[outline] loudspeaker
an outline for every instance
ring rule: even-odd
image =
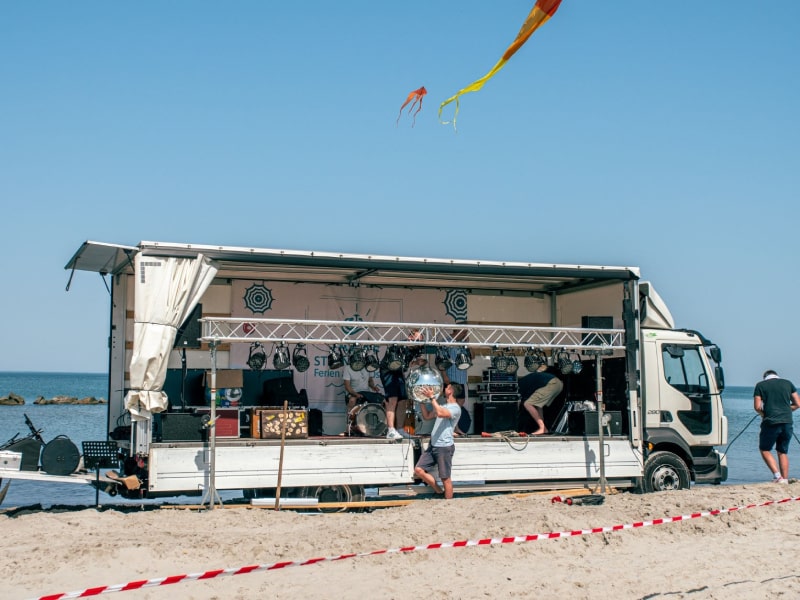
[[[201,330],[200,318],[202,318],[202,304],[198,304],[187,319],[179,328],[177,332],[174,348],[200,348],[201,346],[199,339],[202,335]]]
[[[284,401],[288,401],[290,407],[308,408],[308,398],[305,389],[298,391],[295,385],[291,371],[288,371],[288,376],[264,381],[263,388],[262,400],[265,406],[282,407]]]
[[[475,425],[474,429],[475,433],[485,432],[490,433],[501,431],[517,430],[518,426],[518,402],[498,402],[480,403],[474,404],[474,409]]]
[[[572,411],[568,413],[568,425],[569,433],[573,435],[598,435],[598,415],[597,411]],[[603,430],[605,435],[621,435],[622,431],[622,424],[621,411],[605,411],[603,415],[606,424]]]
[[[584,315],[582,318],[581,327],[591,329],[613,329],[613,317],[609,316],[588,316]],[[602,336],[606,342],[610,344],[610,336],[607,334]],[[584,334],[584,341],[586,337]]]
[[[184,406],[197,406],[205,404],[204,393],[204,379],[205,369],[187,369],[185,382],[183,383],[184,393],[184,403],[181,402],[182,376],[182,369],[178,368],[169,368],[166,377],[162,390],[167,394],[170,408],[174,410],[182,408]]]
[[[202,419],[202,415],[194,413],[173,413],[161,412],[161,441],[205,441],[207,430],[203,428]]]
[[[323,424],[323,412],[319,409],[313,408],[309,410],[308,419],[308,434],[311,436],[320,436],[324,435]]]

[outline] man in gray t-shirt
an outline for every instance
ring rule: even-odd
[[[435,396],[431,394],[430,408],[424,403],[420,405],[423,419],[428,420],[436,418],[431,434],[431,438],[428,446],[422,454],[415,467],[415,474],[433,489],[438,494],[444,493],[445,499],[453,499],[453,487],[451,475],[453,457],[455,448],[454,439],[454,430],[461,414],[461,409],[455,396],[463,394],[463,389],[460,383],[450,383],[445,386],[444,392],[446,401],[444,405],[439,404]],[[438,469],[438,473],[444,487],[444,491],[438,486],[435,479],[430,472],[435,465]]]
[[[759,438],[759,447],[763,460],[773,474],[774,481],[778,483],[787,483],[789,467],[788,452],[789,443],[793,434],[793,417],[792,412],[800,407],[800,398],[794,385],[791,381],[779,377],[775,371],[767,370],[763,376],[763,380],[756,384],[754,391],[754,410],[762,416],[762,420]],[[774,446],[778,456],[778,463],[771,453]]]

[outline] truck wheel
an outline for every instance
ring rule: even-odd
[[[361,502],[365,498],[363,486],[355,485],[351,486],[345,485],[339,486],[320,486],[303,488],[301,497],[308,498],[316,498],[319,503],[338,503]],[[345,512],[349,509],[345,507],[335,507],[333,508],[324,508],[318,510],[321,512]]]
[[[690,488],[689,471],[684,461],[672,452],[660,451],[650,455],[646,461],[643,486],[645,492],[652,492],[685,489]]]

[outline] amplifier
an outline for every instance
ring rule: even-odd
[[[509,402],[487,403],[477,402],[474,406],[474,415],[475,419],[474,430],[477,433],[484,432],[491,433],[502,431],[517,430],[518,426],[518,412],[519,410],[517,402]]]
[[[517,382],[517,375],[505,373],[494,369],[483,370],[483,382]]]
[[[480,394],[481,400],[485,402],[513,402],[518,403],[520,398],[518,394],[514,393],[515,394]]]
[[[516,393],[518,389],[518,386],[516,382],[508,382],[504,383],[488,383],[488,393]]]
[[[575,435],[598,435],[598,415],[597,411],[572,411],[568,413],[568,429],[570,434]],[[621,411],[607,411],[602,414],[606,423],[603,433],[607,435],[621,435],[622,431]]]

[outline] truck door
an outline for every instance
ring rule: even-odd
[[[722,427],[720,427],[721,399],[710,373],[702,346],[689,344],[666,342],[660,343],[661,365],[662,372],[659,381],[662,426],[666,425],[678,430],[690,446],[709,446],[722,444]]]

